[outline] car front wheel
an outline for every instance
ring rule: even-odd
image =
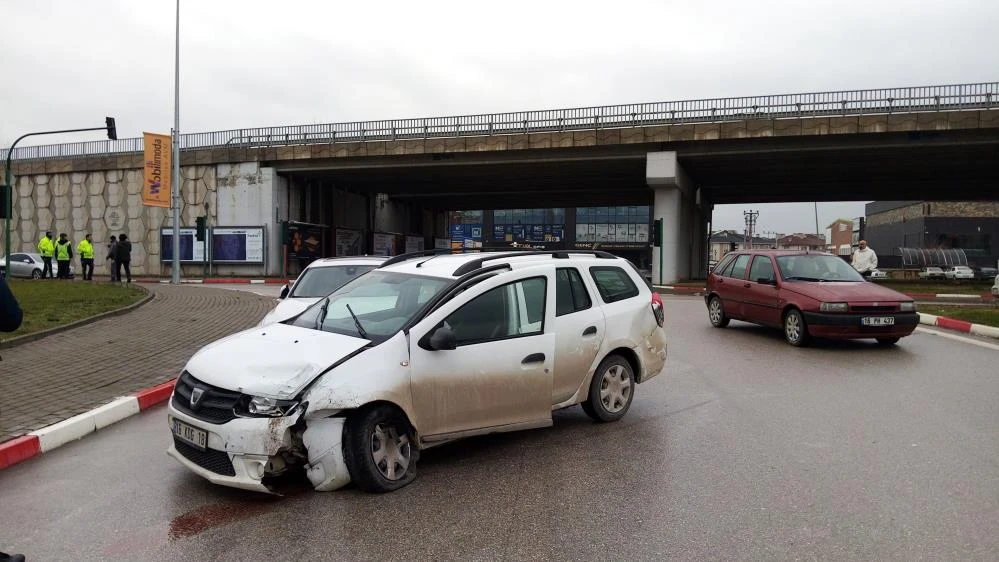
[[[32,279],[37,279],[41,278],[41,270],[37,269],[33,269],[32,272],[32,276],[31,274]]]
[[[348,419],[345,429],[345,460],[352,479],[362,490],[379,493],[393,491],[408,485],[415,479],[415,464],[418,458],[418,452],[408,423],[405,418],[397,409],[385,405],[358,411]]]
[[[717,328],[725,328],[729,323],[729,318],[725,315],[723,303],[719,297],[715,296],[709,300],[708,308],[709,318],[712,325]]]
[[[595,421],[604,422],[616,421],[623,417],[630,407],[633,398],[634,378],[632,367],[622,356],[613,355],[604,359],[598,367],[591,383],[588,399],[581,404],[585,413]]]
[[[799,310],[795,309],[791,309],[786,313],[784,321],[784,333],[786,341],[791,345],[797,347],[803,347],[809,344],[809,337],[806,324],[803,316]]]

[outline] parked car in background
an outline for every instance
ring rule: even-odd
[[[762,325],[783,328],[786,341],[793,346],[806,346],[811,337],[843,339],[875,338],[881,345],[892,345],[915,330],[919,320],[913,299],[903,294],[875,283],[868,282],[845,261],[831,254],[799,251],[756,250],[731,253],[709,274],[705,299],[711,324],[719,328],[727,326],[732,318]]]
[[[976,278],[974,272],[969,266],[952,266],[943,269],[945,278],[949,280],[972,280]]]
[[[873,279],[887,279],[888,277],[887,273],[877,269],[873,269],[870,276]]]
[[[999,273],[999,269],[992,267],[979,267],[974,269],[976,279],[984,281],[991,281],[995,279]]]
[[[40,279],[43,271],[44,263],[40,254],[36,253],[11,253],[10,266],[11,268],[10,277],[31,278]],[[5,256],[0,256],[0,271],[4,270],[4,264],[6,263]],[[71,263],[69,274],[72,279],[75,275],[75,269]],[[53,259],[53,275],[57,264]]]
[[[300,468],[318,491],[335,490],[352,481],[365,491],[387,492],[412,483],[421,450],[463,437],[551,426],[555,410],[579,405],[596,422],[613,422],[626,415],[639,385],[664,372],[667,355],[664,306],[658,294],[651,291],[628,261],[604,252],[504,252],[396,256],[326,296],[294,318],[234,334],[206,346],[191,358],[176,383],[167,417],[172,437],[169,454],[192,471],[217,484],[268,492],[275,477]]]
[[[938,267],[934,267],[930,266],[932,267],[927,267],[920,271],[918,275],[920,279],[925,279],[929,280],[934,279],[946,279],[943,268]]]
[[[283,286],[279,297],[279,304],[262,319],[258,326],[263,326],[288,319],[299,314],[317,301],[359,276],[377,267],[389,258],[382,256],[357,256],[355,257],[325,258],[314,261],[301,272],[296,280],[289,285]]]
[[[999,277],[996,277],[995,281],[991,289],[991,294],[994,296],[999,297]]]

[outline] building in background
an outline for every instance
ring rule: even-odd
[[[902,248],[923,249],[962,249],[971,267],[995,267],[999,256],[999,202],[876,201],[867,204],[864,237],[878,254],[881,268],[902,268]]]
[[[712,233],[709,243],[709,262],[715,262],[720,261],[722,257],[729,252],[738,250],[747,249],[745,234],[732,230],[723,230]],[[767,249],[776,248],[776,238],[758,237],[754,237],[752,241],[752,249]]]
[[[787,250],[801,250],[824,251],[826,246],[825,239],[814,234],[796,233],[789,235],[778,237],[776,243],[778,249]]]
[[[852,254],[853,224],[852,220],[840,218],[829,225],[826,229],[826,234],[825,238],[827,251],[835,255],[844,256],[848,256]]]

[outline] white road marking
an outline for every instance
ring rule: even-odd
[[[998,351],[999,351],[999,345],[951,333],[921,327],[917,327],[915,332],[919,332],[959,341]]]

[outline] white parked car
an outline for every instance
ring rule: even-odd
[[[953,267],[944,268],[944,276],[949,280],[973,280],[975,277],[974,271],[968,266],[951,266]]]
[[[924,279],[946,279],[943,268],[931,266],[925,268],[918,273],[919,278]]]
[[[994,296],[999,297],[999,276],[997,276],[991,289],[991,294]]]
[[[440,255],[424,253],[399,256],[352,281],[291,320],[240,332],[208,345],[191,358],[177,381],[169,407],[168,423],[174,439],[168,453],[186,467],[215,483],[258,491],[271,491],[274,477],[300,466],[317,491],[334,490],[353,481],[363,490],[392,491],[413,481],[420,450],[463,437],[553,425],[552,411],[580,404],[588,415],[599,422],[617,421],[629,410],[637,384],[650,380],[664,370],[667,348],[662,302],[628,261],[603,252],[529,252]]]
[[[379,266],[389,258],[382,256],[359,256],[357,257],[327,258],[316,260],[303,270],[292,284],[283,286],[279,298],[279,304],[262,319],[257,326],[263,326],[288,319],[296,316],[320,299],[331,293],[353,279]]]
[[[870,276],[873,279],[884,279],[888,278],[888,277],[887,273],[877,269],[873,269]]]

